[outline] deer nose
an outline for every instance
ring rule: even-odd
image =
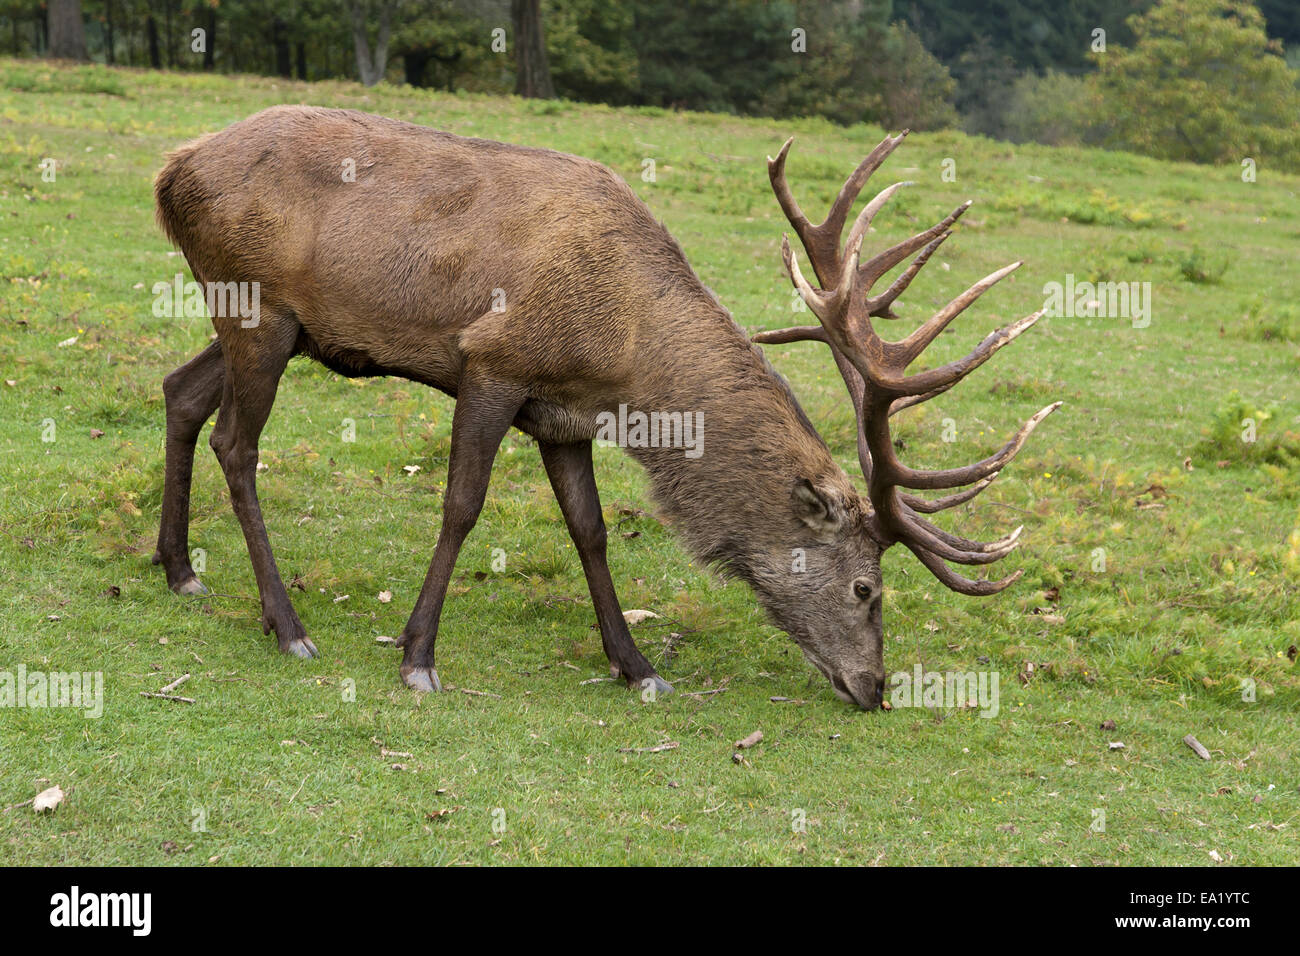
[[[879,709],[882,705],[885,683],[884,675],[877,676],[864,671],[850,676],[846,682],[848,691],[853,700],[864,710],[872,710]]]

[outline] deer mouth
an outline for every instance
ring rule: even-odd
[[[883,700],[884,677],[874,677],[867,670],[843,677],[806,647],[800,644],[800,649],[807,660],[811,663],[827,678],[836,696],[843,701],[865,710],[879,709]]]

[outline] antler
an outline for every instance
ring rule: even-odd
[[[951,301],[906,338],[896,342],[880,339],[872,325],[872,317],[896,318],[891,307],[936,250],[951,234],[950,228],[971,204],[967,201],[937,223],[859,264],[861,242],[876,214],[905,181],[888,186],[867,203],[853,223],[842,251],[840,241],[849,211],[866,181],[905,138],[906,132],[884,139],[849,176],[822,223],[814,226],[801,211],[786,182],[785,165],[793,137],[768,164],[773,191],[806,252],[821,288],[816,290],[804,277],[787,238],[783,237],[782,256],[794,284],[821,324],[756,334],[752,340],[765,345],[815,339],[828,345],[851,396],[857,421],[857,450],[873,510],[874,532],[886,544],[901,542],[946,586],[963,594],[986,595],[1001,591],[1020,577],[1021,570],[999,581],[972,580],[954,572],[945,561],[977,566],[997,561],[1015,548],[1022,528],[994,542],[979,542],[953,535],[920,517],[967,502],[988,486],[1019,451],[1037,425],[1062,404],[1058,401],[1036,413],[996,454],[966,467],[931,471],[908,469],[896,456],[888,423],[892,414],[943,393],[1034,324],[1044,314],[1040,310],[990,334],[964,358],[935,369],[908,376],[905,371],[937,336],[982,294],[1021,265],[1019,261],[991,273]],[[873,284],[914,252],[916,257],[882,294],[870,296]],[[950,489],[970,485],[960,492],[933,499],[898,490]]]

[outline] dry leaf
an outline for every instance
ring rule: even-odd
[[[392,592],[388,590],[386,590],[379,592],[378,599],[380,603],[390,603],[392,599]]]
[[[55,809],[64,800],[65,794],[59,786],[55,785],[39,793],[33,800],[33,810],[38,813]]]
[[[657,613],[648,610],[638,609],[633,609],[622,612],[627,624],[634,626],[643,622],[648,619],[652,619],[660,617]]]

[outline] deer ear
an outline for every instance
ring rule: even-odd
[[[816,533],[819,538],[831,537],[839,529],[843,520],[842,513],[833,498],[820,491],[807,479],[803,478],[796,483],[792,493],[792,503],[796,517]]]

